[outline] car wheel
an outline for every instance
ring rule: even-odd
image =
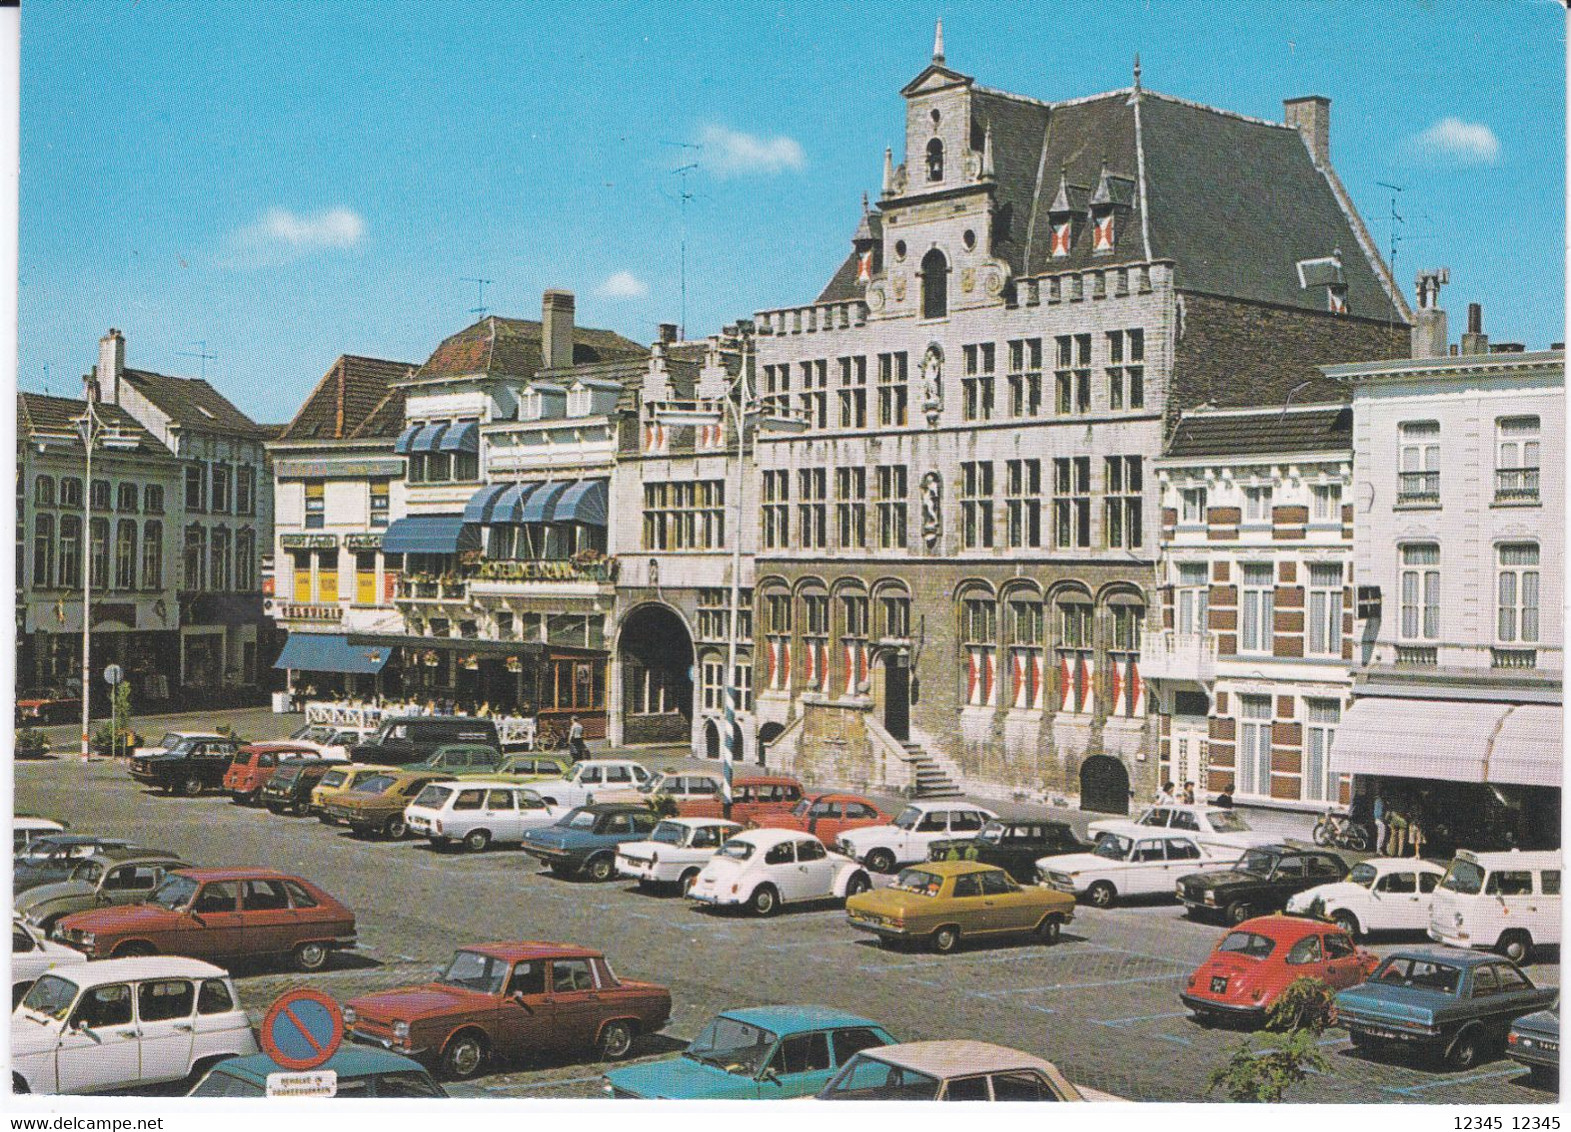
[[[132,941],[122,944],[114,950],[111,957],[118,958],[145,957],[158,954],[153,945],[144,941]]]
[[[334,819],[324,813],[319,812],[316,816],[318,821],[325,825],[330,825],[334,824]]]
[[[387,839],[394,840],[402,840],[407,832],[407,824],[402,814],[398,814],[388,818],[383,825],[382,832]]]
[[[678,881],[678,889],[680,894],[685,896],[690,892],[698,877],[700,869],[690,868],[683,873]]]
[[[1548,1066],[1536,1065],[1529,1067],[1529,1080],[1531,1084],[1540,1089],[1559,1091],[1559,1077],[1556,1068]]]
[[[779,901],[777,891],[770,885],[764,884],[755,889],[750,898],[748,904],[751,911],[756,915],[762,917],[773,916],[778,909]]]
[[[1515,963],[1520,964],[1528,959],[1532,950],[1532,941],[1529,934],[1522,930],[1512,930],[1502,934],[1496,946],[1497,952]]]
[[[203,792],[204,786],[203,781],[198,777],[192,776],[185,779],[181,785],[181,792],[187,797],[194,797],[198,796]]]
[[[449,1041],[442,1054],[441,1065],[444,1075],[451,1079],[460,1080],[468,1079],[478,1073],[486,1058],[486,1043],[479,1034],[471,1031],[458,1034]]]
[[[1044,918],[1037,926],[1035,933],[1036,939],[1041,943],[1050,945],[1057,943],[1060,937],[1062,924],[1060,920],[1051,915]]]
[[[1097,908],[1110,908],[1116,900],[1116,889],[1111,883],[1104,881],[1095,882],[1087,891],[1086,898],[1088,903]]]
[[[1359,928],[1359,923],[1355,915],[1349,911],[1339,910],[1331,916],[1331,921],[1348,933],[1350,937],[1357,939],[1360,933]]]
[[[1328,826],[1324,821],[1316,824],[1312,831],[1312,840],[1315,845],[1321,847],[1328,847],[1331,841],[1330,832]]]
[[[294,964],[297,970],[304,972],[314,972],[325,968],[331,951],[325,944],[318,942],[306,942],[297,946],[293,952]]]
[[[866,863],[868,868],[874,872],[885,874],[894,872],[896,863],[892,852],[887,849],[876,849],[867,856]]]
[[[1225,917],[1229,925],[1236,925],[1250,918],[1250,909],[1248,903],[1237,901],[1228,905],[1225,910]]]
[[[1349,1036],[1354,1049],[1360,1052],[1368,1054],[1375,1054],[1381,1047],[1380,1040],[1371,1035],[1357,1031],[1350,1031]]]
[[[632,1047],[634,1034],[631,1024],[625,1021],[610,1021],[602,1027],[597,1044],[598,1052],[602,1060],[616,1060],[626,1056]]]
[[[872,886],[870,878],[859,870],[848,879],[846,890],[847,899],[870,890]]]
[[[957,947],[960,937],[959,929],[953,926],[947,925],[934,930],[931,937],[931,944],[934,951],[941,954],[947,954],[951,952]]]
[[[558,864],[550,864],[547,868],[553,877],[560,879],[567,879],[571,874],[571,869],[566,866]]]
[[[586,866],[585,871],[590,880],[597,882],[603,882],[611,879],[615,872],[614,859],[608,855],[602,854],[590,860]]]
[[[1445,1061],[1448,1068],[1458,1071],[1470,1069],[1483,1060],[1483,1032],[1476,1027],[1464,1031],[1455,1039],[1445,1055]]]
[[[481,829],[476,829],[467,834],[464,840],[465,849],[472,852],[481,852],[487,848],[491,840],[491,836],[488,831]]]
[[[282,806],[275,802],[268,802],[266,805],[267,810],[274,815],[281,815],[284,811]]]

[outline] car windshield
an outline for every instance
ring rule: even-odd
[[[331,770],[324,774],[318,785],[324,787],[336,787],[344,783],[349,776],[349,772],[344,770]]]
[[[1104,832],[1098,838],[1092,853],[1096,856],[1114,860],[1123,860],[1127,857],[1132,845],[1131,839],[1112,832]]]
[[[1378,876],[1378,872],[1376,868],[1366,862],[1360,862],[1353,867],[1346,879],[1349,882],[1365,888],[1371,888]]]
[[[1269,877],[1278,858],[1272,853],[1252,850],[1245,853],[1234,867],[1234,870],[1263,877]]]
[[[906,868],[901,871],[891,887],[898,890],[928,896],[937,896],[942,886],[942,878],[937,874],[918,868]]]
[[[1483,870],[1473,862],[1461,859],[1457,859],[1452,862],[1440,884],[1441,888],[1465,895],[1475,895],[1481,892],[1485,874]]]
[[[811,799],[804,798],[793,807],[791,812],[793,817],[800,819],[806,819],[809,815],[812,804]]]
[[[377,794],[382,792],[392,785],[395,780],[393,776],[385,774],[377,774],[357,782],[352,788],[354,792],[360,793]]]
[[[508,961],[475,952],[458,951],[437,981],[444,985],[490,994],[500,994],[509,966]]]
[[[1234,931],[1229,933],[1217,947],[1218,953],[1228,953],[1258,959],[1268,958],[1276,947],[1275,941],[1261,934],[1242,931]]]
[[[733,839],[726,841],[718,853],[722,856],[738,860],[747,860],[753,855],[755,848],[750,842],[740,839]]]
[[[451,788],[434,785],[428,785],[421,790],[412,803],[415,806],[436,809],[440,809],[454,792]]]
[[[96,860],[88,860],[80,863],[71,871],[70,880],[90,884],[96,884],[103,875],[104,867],[102,863]]]
[[[158,746],[165,749],[170,749],[182,742],[182,737],[179,733],[171,732],[165,734],[160,741]]]
[[[40,839],[33,842],[20,853],[15,855],[15,859],[18,863],[37,864],[46,861],[52,857],[67,852],[67,847],[45,839]]]
[[[1212,830],[1221,833],[1249,832],[1253,828],[1235,811],[1212,811],[1207,814],[1207,820]]]
[[[688,1047],[683,1056],[718,1067],[727,1071],[753,1075],[763,1066],[776,1041],[776,1035],[768,1030],[737,1020],[722,1016],[713,1020]]]
[[[58,1020],[64,1018],[77,997],[79,989],[75,983],[56,975],[46,974],[39,978],[28,991],[21,1004],[24,1008]]]
[[[1150,809],[1145,812],[1138,820],[1136,824],[1144,826],[1165,826],[1167,822],[1168,810]]]
[[[280,765],[272,777],[272,781],[276,782],[280,785],[286,785],[294,781],[300,774],[303,768],[299,763],[286,762]]]
[[[585,809],[579,809],[574,811],[561,823],[572,829],[586,829],[591,830],[595,827],[596,817],[593,811]]]
[[[650,836],[651,841],[678,846],[682,845],[687,832],[687,827],[673,821],[660,821]]]
[[[976,840],[992,843],[1001,842],[1008,828],[1007,822],[993,820],[986,823],[981,831],[977,836]]]
[[[924,816],[924,812],[916,806],[905,808],[895,819],[894,825],[901,829],[906,830],[914,829]]]
[[[188,905],[199,886],[197,881],[186,876],[172,875],[165,879],[149,898],[150,902],[168,909],[176,909]]]
[[[1456,993],[1460,978],[1460,968],[1421,957],[1392,956],[1380,967],[1370,981],[1377,984],[1401,986],[1432,990],[1449,994]]]
[[[941,1082],[937,1078],[903,1067],[893,1065],[860,1051],[846,1065],[826,1089],[826,1097],[837,1100],[936,1100]]]
[[[265,1088],[260,1084],[230,1074],[222,1070],[216,1069],[206,1075],[189,1095],[195,1097],[262,1097],[266,1095]]]
[[[174,746],[167,748],[168,752],[173,755],[189,755],[192,749],[196,745],[196,740],[190,739],[181,739]]]

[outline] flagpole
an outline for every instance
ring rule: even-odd
[[[732,546],[729,601],[727,662],[726,666],[724,716],[726,727],[725,745],[726,753],[722,771],[729,796],[734,772],[733,764],[740,758],[737,740],[737,698],[736,673],[739,622],[740,574],[742,563],[742,526],[746,514],[742,498],[746,480],[745,464],[745,418],[737,402],[746,392],[747,338],[742,339],[742,361],[739,367],[735,398],[727,395],[726,402],[732,416],[736,437],[736,486],[733,511],[735,518],[731,525],[730,535]]]

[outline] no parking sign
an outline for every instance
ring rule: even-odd
[[[288,992],[275,1001],[265,1016],[260,1029],[260,1043],[264,1051],[283,1069],[298,1071],[314,1069],[328,1061],[338,1049],[344,1034],[343,1015],[338,1003],[324,992],[303,988]]]

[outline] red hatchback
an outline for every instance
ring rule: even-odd
[[[235,755],[224,775],[223,788],[237,804],[254,804],[259,798],[262,788],[275,771],[280,761],[286,758],[319,758],[318,749],[287,742],[260,742],[246,745]]]
[[[760,821],[762,826],[796,830],[813,834],[826,845],[833,845],[842,832],[866,826],[891,824],[893,817],[880,811],[872,801],[856,795],[837,793],[826,793],[801,799],[787,815],[771,815]]]
[[[1231,930],[1190,977],[1179,998],[1203,1022],[1226,1016],[1259,1024],[1284,990],[1296,979],[1307,976],[1323,981],[1335,991],[1365,982],[1379,961],[1375,955],[1356,946],[1346,930],[1330,922],[1284,915],[1274,915],[1244,920]]]

